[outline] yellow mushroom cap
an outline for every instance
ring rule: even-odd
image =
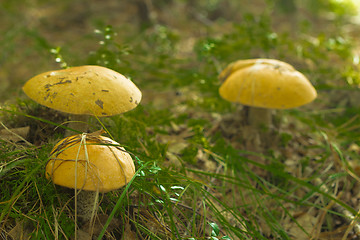
[[[238,102],[242,104],[255,107],[277,109],[281,109],[294,108],[308,103],[314,100],[317,96],[317,92],[308,79],[301,73],[297,71],[290,65],[282,61],[271,59],[251,59],[247,60],[240,60],[232,63],[220,73],[219,78],[225,80],[220,87],[219,92],[222,98],[231,102]]]
[[[142,95],[140,91],[133,82],[121,74],[105,67],[88,65],[86,66],[73,67],[66,69],[46,72],[38,75],[27,81],[23,87],[23,91],[33,100],[47,107],[68,113],[86,115],[94,115],[99,117],[119,114],[130,110],[136,107],[141,100]]]
[[[49,160],[46,166],[46,179],[51,178],[54,183],[61,186],[92,191],[106,192],[120,188],[128,183],[135,174],[135,167],[131,156],[126,152],[124,148],[118,146],[119,144],[109,138],[101,136],[94,136],[89,134],[87,135],[76,135],[65,138],[58,142],[53,149]]]

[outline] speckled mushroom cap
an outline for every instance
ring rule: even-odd
[[[119,73],[105,67],[88,65],[86,66],[73,67],[66,69],[46,72],[38,75],[27,81],[23,87],[23,91],[32,99],[37,102],[50,108],[64,112],[73,114],[90,115],[94,115],[99,117],[119,114],[130,110],[136,107],[141,100],[142,95],[140,91],[133,82]]]
[[[219,78],[224,81],[219,90],[221,97],[231,102],[237,102],[246,105],[255,107],[277,109],[281,109],[294,108],[311,102],[316,98],[317,92],[308,79],[301,73],[295,70],[291,65],[281,61],[272,59],[250,59],[248,60],[241,60],[234,62],[229,65],[220,73]]]
[[[135,174],[135,167],[131,156],[126,152],[124,148],[115,145],[120,145],[108,137],[88,135],[76,135],[65,138],[57,143],[50,154],[50,159],[46,166],[46,179],[51,178],[54,183],[61,186],[92,191],[106,192],[120,188],[128,183]]]

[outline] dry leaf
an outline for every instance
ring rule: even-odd
[[[91,240],[92,238],[90,234],[83,230],[79,229],[77,232],[77,236],[76,239],[79,240]]]
[[[170,144],[169,143],[168,150],[170,152],[176,154],[180,154],[183,150],[189,146],[189,143],[185,141],[180,141],[178,142],[174,142]]]
[[[92,230],[91,228],[92,233],[94,236],[98,236],[102,230],[103,228],[103,227],[107,221],[108,217],[108,215],[104,214],[101,214],[97,215],[95,224],[94,225]],[[119,220],[116,218],[112,218],[108,227],[106,230],[107,232],[111,232],[111,231],[119,226],[120,226],[120,220]],[[85,232],[87,233],[89,229],[89,223],[87,223],[83,225],[79,231]],[[90,236],[89,233],[88,235]]]
[[[126,223],[124,229],[123,235],[122,236],[122,240],[136,240],[138,239],[136,234],[135,232],[131,230],[131,225],[128,223]]]
[[[15,142],[24,141],[28,135],[30,128],[29,126],[25,127],[16,128],[8,129],[4,129],[0,130],[0,139],[7,141]]]
[[[284,227],[292,238],[292,239],[301,240],[308,240],[309,238],[308,234],[312,233],[317,223],[317,217],[313,216],[309,213],[305,213],[296,218],[297,223],[293,221],[289,221],[288,223],[284,224]],[[303,229],[302,229],[298,226],[300,225]],[[306,232],[303,231],[305,230]]]
[[[181,162],[176,154],[175,154],[171,152],[167,151],[166,153],[166,157],[168,161],[164,163],[164,166],[169,167],[169,166],[177,168],[180,168],[182,166]]]
[[[22,219],[21,221],[17,221],[15,227],[11,230],[9,231],[8,235],[12,237],[13,239],[20,240],[25,240],[30,239],[30,234],[31,236],[32,231],[28,225]]]
[[[202,149],[198,149],[198,151],[196,157],[198,161],[198,164],[200,168],[201,169],[208,172],[212,172],[217,173],[216,171],[218,167],[218,164],[213,160],[212,160],[209,158],[209,154],[205,152]]]
[[[360,146],[355,143],[351,143],[349,147],[348,146],[348,151],[352,151],[358,153],[360,153]]]

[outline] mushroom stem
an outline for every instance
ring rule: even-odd
[[[81,190],[81,191],[77,193],[76,198],[77,196],[76,202],[77,214],[80,220],[84,223],[89,222],[95,214],[97,209],[98,203],[98,196],[99,196],[98,192],[94,191],[89,191]],[[74,190],[77,191],[79,190]]]
[[[248,114],[247,118],[248,124],[254,128],[264,127],[268,128],[271,128],[272,126],[272,110],[270,109],[261,108],[253,107],[248,107]]]
[[[72,114],[71,117],[71,119],[68,125],[68,127],[74,130],[77,130],[83,133],[88,131],[88,126],[87,122],[89,117],[88,115],[78,115]],[[65,137],[67,137],[71,136],[75,134],[72,130],[68,130],[68,128],[65,132]]]
[[[271,133],[274,127],[272,119],[272,110],[263,108],[245,106],[245,121],[248,127],[243,129],[243,136],[246,141],[246,146],[249,150],[253,151],[257,151],[262,148],[268,146],[272,145],[275,139],[273,137]]]

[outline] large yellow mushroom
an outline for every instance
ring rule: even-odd
[[[69,127],[82,132],[86,132],[87,126],[83,124],[76,125],[76,123],[86,121],[88,115],[100,117],[110,116],[120,114],[135,108],[141,100],[142,95],[141,92],[133,82],[121,74],[108,68],[92,65],[86,65],[42,73],[28,80],[23,87],[23,91],[33,100],[43,105],[53,109],[67,113],[72,114],[72,123]],[[68,131],[67,136],[71,135]]]

